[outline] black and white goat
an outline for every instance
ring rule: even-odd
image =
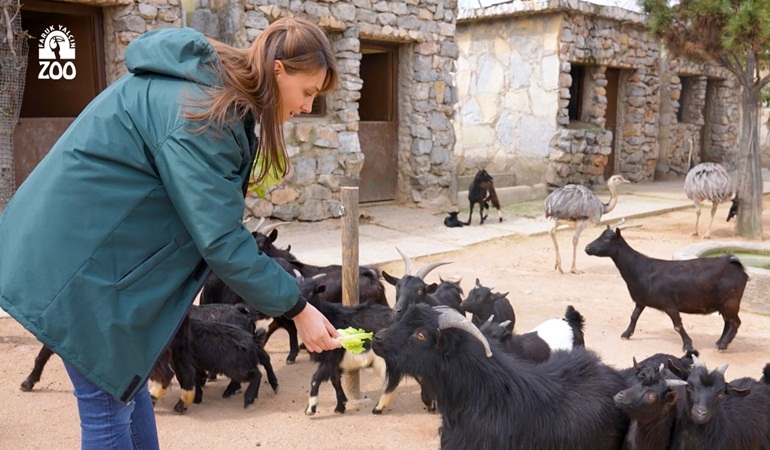
[[[434,391],[442,418],[441,447],[445,449],[566,449],[619,449],[629,421],[612,401],[612,396],[626,387],[626,382],[615,370],[603,364],[595,354],[581,348],[568,352],[555,352],[549,360],[540,364],[523,363],[516,358],[494,349],[475,325],[451,308],[418,304],[410,307],[396,324],[377,333],[372,344],[374,351],[403,373],[415,377]]]
[[[620,337],[627,339],[633,335],[638,318],[647,306],[660,310],[667,314],[673,322],[674,328],[681,336],[684,350],[693,350],[692,341],[686,332],[681,321],[680,312],[692,314],[708,314],[719,312],[725,322],[722,334],[716,343],[718,349],[725,350],[735,336],[741,323],[739,316],[740,305],[748,277],[739,259],[731,254],[720,257],[673,261],[651,258],[633,249],[621,236],[620,225],[613,228],[608,227],[597,239],[587,245],[585,250],[587,254],[602,257],[611,257],[627,286],[635,307],[628,327]]]

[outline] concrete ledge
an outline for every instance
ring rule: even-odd
[[[498,198],[503,206],[510,204],[517,203],[546,198],[549,192],[546,184],[542,183],[531,186],[516,186],[495,188]],[[468,191],[458,191],[458,204],[462,204],[467,203],[468,195]]]

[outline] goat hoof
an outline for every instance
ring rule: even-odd
[[[253,399],[244,399],[244,409],[253,404],[255,400],[255,399],[251,398]]]
[[[376,407],[372,410],[372,414],[379,415],[381,415],[383,411],[384,410],[379,409]]]
[[[286,361],[286,365],[291,365],[295,364],[296,356],[292,357],[287,357]]]
[[[20,389],[23,391],[28,392],[33,390],[34,384],[36,383],[28,379],[25,379],[21,384]]]
[[[624,339],[629,340],[633,333],[623,332],[625,333],[621,334],[621,338]]]
[[[186,410],[187,409],[184,404],[180,399],[173,408],[176,413],[180,414],[184,414],[184,413]]]
[[[345,405],[341,405],[337,407],[336,407],[334,411],[336,413],[340,414],[344,414],[346,410],[346,409]]]

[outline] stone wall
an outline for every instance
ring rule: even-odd
[[[649,37],[643,15],[616,7],[605,7],[578,1],[550,0],[545,2],[518,1],[474,10],[461,10],[458,18],[458,42],[461,49],[457,81],[460,102],[455,122],[458,138],[455,157],[459,175],[468,175],[481,167],[498,174],[513,172],[517,185],[544,182],[556,186],[572,183],[595,185],[604,183],[605,166],[615,159],[612,170],[636,182],[681,174],[683,149],[690,137],[701,133],[708,138],[704,144],[697,140],[695,152],[707,159],[732,164],[738,120],[735,85],[723,70],[713,66],[673,61],[662,53],[660,45]],[[570,120],[569,110],[572,81],[571,71],[575,65],[584,66],[582,113],[578,120]],[[607,129],[608,81],[606,75],[608,67],[619,71],[615,133]],[[676,121],[681,83],[676,74],[696,77],[690,87],[682,124]],[[522,141],[545,143],[545,157],[541,145],[522,147]],[[506,53],[501,41],[515,42]],[[490,90],[499,92],[498,98],[491,97]],[[556,87],[547,84],[547,80],[556,80]],[[540,88],[533,96],[531,85]],[[538,152],[525,153],[534,147]]]
[[[335,1],[199,0],[198,6],[193,14],[192,25],[206,34],[239,46],[247,46],[271,22],[281,17],[304,17],[324,27],[330,35],[337,60],[341,83],[338,90],[328,97],[326,116],[318,118],[297,118],[286,124],[284,130],[293,170],[284,184],[271,188],[265,199],[251,196],[248,200],[249,213],[254,216],[271,216],[281,219],[314,221],[336,216],[339,206],[340,184],[359,175],[365,159],[358,138],[358,103],[362,81],[359,76],[361,39],[399,44],[399,99],[398,176],[397,201],[428,207],[445,208],[455,203],[454,164],[451,155],[456,140],[450,122],[456,96],[453,73],[458,51],[455,39],[456,1],[430,0],[385,1],[369,0]]]
[[[398,176],[397,201],[432,208],[448,208],[456,201],[456,179],[452,154],[456,138],[450,120],[456,100],[454,68],[458,50],[455,40],[456,0],[412,0],[396,1],[374,0],[197,0],[190,24],[185,23],[186,12],[179,0],[88,0],[80,2],[104,7],[105,63],[108,83],[125,74],[124,56],[126,46],[139,35],[158,28],[192,26],[208,36],[241,48],[247,47],[269,23],[281,17],[303,17],[319,24],[329,34],[337,59],[341,82],[338,90],[326,98],[326,116],[315,118],[296,118],[283,126],[292,168],[288,180],[270,188],[265,199],[252,195],[247,199],[248,215],[314,221],[336,216],[339,209],[340,183],[355,182],[365,162],[358,137],[358,102],[363,81],[359,77],[361,40],[382,41],[399,45],[399,83]]]

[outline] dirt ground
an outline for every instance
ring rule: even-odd
[[[416,383],[410,379],[401,385],[391,406],[382,416],[370,414],[383,383],[367,370],[361,374],[362,399],[350,401],[345,415],[334,414],[334,391],[330,384],[322,384],[318,415],[309,418],[304,413],[313,365],[304,351],[293,366],[283,364],[288,350],[286,334],[281,331],[275,334],[267,345],[281,386],[276,395],[263,380],[259,399],[250,407],[244,410],[240,394],[225,400],[220,397],[227,383],[222,379],[206,386],[202,405],[192,405],[183,416],[172,412],[180,391],[175,385],[155,407],[162,449],[247,449],[251,448],[378,449],[431,449],[440,446],[437,431],[441,418],[424,412]],[[460,252],[415,260],[415,268],[435,259],[455,262],[432,271],[427,280],[461,277],[466,295],[476,279],[500,292],[507,292],[517,316],[516,330],[523,333],[547,318],[561,316],[568,305],[573,305],[586,317],[586,344],[616,368],[630,366],[632,355],[640,359],[658,352],[681,354],[681,341],[665,314],[648,308],[640,318],[635,335],[629,340],[620,340],[633,308],[627,289],[611,259],[587,256],[582,249],[602,231],[597,227],[587,229],[581,238],[577,259],[579,274],[559,274],[553,270],[554,254],[548,235],[499,239],[469,247]],[[20,392],[19,385],[31,369],[40,344],[11,318],[0,320],[0,449],[79,448],[79,430],[76,407],[68,379],[57,356],[52,358],[34,392]],[[720,316],[683,315],[683,322],[703,360],[710,368],[729,362],[728,378],[751,376],[758,378],[764,365],[770,361],[770,317],[767,313],[770,300],[755,275],[749,283],[742,307],[742,326],[728,350],[720,352],[714,347],[723,327]],[[674,251],[702,239],[690,235],[695,215],[691,209],[630,221],[644,226],[625,230],[624,236],[632,247],[652,257],[669,259]],[[732,224],[724,223],[725,207],[712,230],[712,241],[733,241]],[[567,269],[571,261],[571,231],[561,231],[558,236]],[[391,273],[403,274],[403,263],[394,263],[382,267]],[[764,229],[770,233],[770,214],[764,213]],[[388,299],[393,302],[394,290],[388,285]],[[765,211],[770,211],[770,201],[765,198]]]

